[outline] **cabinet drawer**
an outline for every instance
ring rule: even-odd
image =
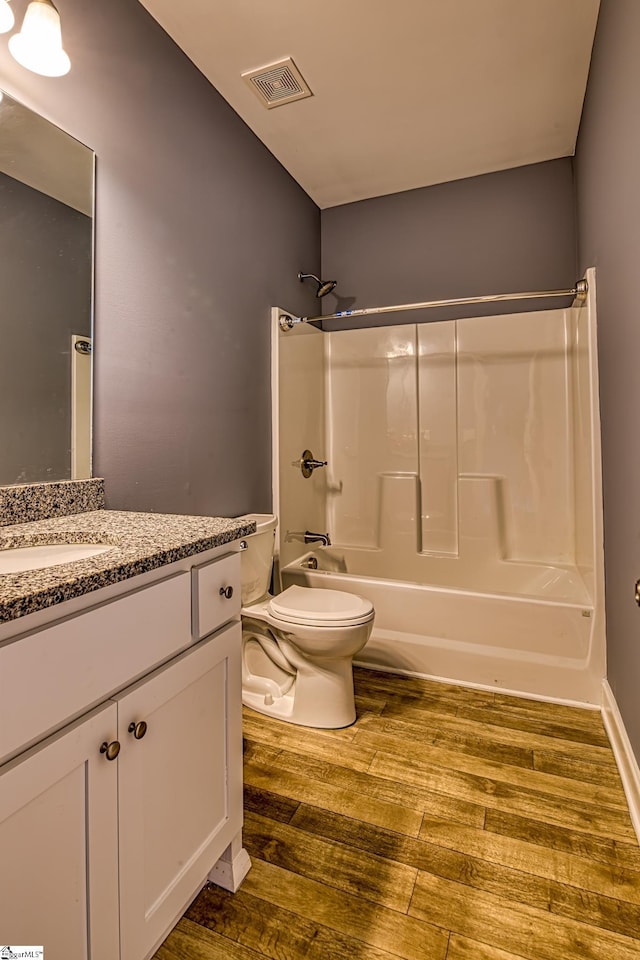
[[[14,641],[0,648],[0,760],[37,740],[167,659],[190,644],[190,575],[186,571],[161,582],[126,595]]]
[[[240,554],[234,553],[200,566],[193,568],[193,634],[196,639],[202,638],[213,632],[229,621],[239,616],[241,607],[240,568]]]

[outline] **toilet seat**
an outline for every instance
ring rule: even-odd
[[[276,597],[272,598],[267,605],[267,612],[277,621],[308,626],[357,626],[368,622],[374,615],[373,605],[367,600],[359,596],[329,589],[323,590],[301,587],[295,585],[288,588]]]

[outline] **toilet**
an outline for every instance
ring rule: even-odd
[[[352,668],[352,659],[365,645],[371,633],[374,619],[373,604],[356,595],[339,591],[293,586],[274,597],[268,591],[271,574],[277,518],[271,515],[249,514],[240,519],[257,522],[257,532],[245,539],[246,546],[241,555],[243,661],[242,666],[242,696],[244,704],[263,714],[299,725],[329,729],[349,726],[356,720]]]

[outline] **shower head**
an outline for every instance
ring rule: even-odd
[[[318,285],[316,293],[316,298],[321,298],[332,291],[337,285],[337,280],[329,280],[323,281],[313,274],[305,274],[299,271],[298,276],[300,283],[309,278],[314,280]]]

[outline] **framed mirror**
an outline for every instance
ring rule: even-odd
[[[94,152],[0,90],[0,485],[91,477],[91,382],[94,215]]]

